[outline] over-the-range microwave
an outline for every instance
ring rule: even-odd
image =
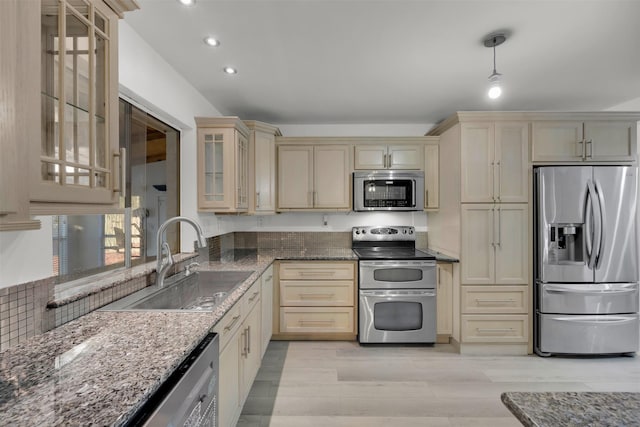
[[[419,211],[424,209],[424,172],[411,170],[378,170],[376,171],[357,171],[353,173],[353,211]]]

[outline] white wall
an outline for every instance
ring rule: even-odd
[[[216,216],[209,214],[201,214],[197,212],[196,160],[197,156],[195,116],[220,116],[219,111],[212,105],[145,42],[127,23],[126,19],[119,22],[119,75],[120,91],[124,97],[156,117],[181,130],[181,169],[181,202],[180,211],[182,215],[196,219],[203,227],[206,235],[216,235],[223,231],[218,227]],[[181,251],[192,251],[195,234],[191,227],[183,225],[181,231]]]

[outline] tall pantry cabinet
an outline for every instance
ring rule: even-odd
[[[460,257],[459,283],[454,284],[454,312],[453,339],[459,344],[461,353],[501,353],[524,354],[529,353],[529,307],[522,302],[528,300],[531,277],[529,206],[529,121],[515,120],[504,115],[483,113],[458,113],[428,134],[440,136],[440,155],[446,165],[440,172],[441,191],[440,210],[429,215],[429,240],[432,248]]]

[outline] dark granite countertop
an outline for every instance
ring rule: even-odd
[[[640,426],[640,393],[617,392],[506,392],[501,395],[501,400],[523,425],[529,427],[580,427],[587,426],[610,427],[623,427]]]
[[[358,260],[351,249],[326,250],[237,252],[232,262],[203,262],[199,268],[210,270],[249,270],[254,272],[240,285],[213,312],[93,312],[46,333],[35,337],[0,353],[0,425],[49,426],[123,425],[164,381],[208,332],[242,296],[274,260]]]

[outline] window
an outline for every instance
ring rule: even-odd
[[[158,226],[168,218],[178,215],[179,199],[179,131],[122,99],[120,103],[120,146],[127,150],[127,178],[125,196],[121,197],[120,204],[125,213],[112,213],[100,215],[73,215],[57,216],[53,218],[53,274],[59,277],[58,282],[62,283],[121,267],[133,266],[151,261],[156,258],[155,238]],[[167,240],[174,251],[179,247],[179,229],[177,225],[167,230]]]

